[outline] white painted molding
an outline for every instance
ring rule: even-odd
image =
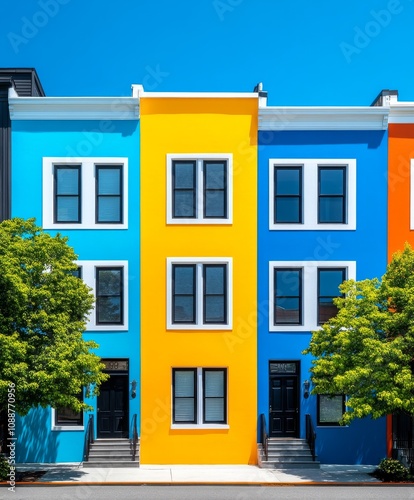
[[[266,131],[319,130],[387,130],[388,118],[390,111],[390,107],[340,107],[336,106],[322,107],[310,107],[273,107],[259,108],[259,130]]]
[[[395,102],[390,104],[390,111],[389,124],[410,124],[414,123],[414,102]]]
[[[9,108],[11,120],[139,120],[139,102],[138,98],[132,97],[9,97]]]
[[[255,92],[254,93],[220,92],[147,92],[143,91],[140,95],[141,98],[215,98],[252,98],[259,99],[259,94]]]

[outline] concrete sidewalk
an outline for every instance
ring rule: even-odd
[[[17,466],[17,470],[47,470],[46,474],[39,480],[38,484],[51,483],[92,484],[121,484],[231,484],[245,485],[260,484],[323,483],[376,483],[380,482],[368,474],[374,470],[376,466],[321,465],[321,469],[294,469],[290,470],[262,469],[256,466],[238,465],[143,465],[138,468],[87,468],[79,464],[23,464]]]

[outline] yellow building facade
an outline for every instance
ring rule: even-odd
[[[140,206],[141,228],[141,433],[140,462],[145,464],[256,464],[257,420],[257,140],[258,94],[161,94],[144,92],[140,97],[141,129],[141,195]]]

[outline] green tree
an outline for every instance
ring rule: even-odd
[[[39,406],[70,407],[77,412],[90,408],[79,400],[78,396],[84,386],[88,395],[97,393],[99,385],[107,377],[102,372],[103,365],[97,355],[91,351],[99,346],[95,342],[83,340],[82,335],[94,299],[88,287],[73,274],[77,269],[75,252],[67,243],[67,238],[60,235],[51,236],[35,225],[35,220],[11,219],[0,223],[0,408],[6,406],[8,386],[15,383],[15,409],[23,416],[32,408]]]
[[[317,331],[312,332],[311,344],[303,353],[313,355],[311,374],[313,386],[312,394],[344,394],[348,396],[347,403],[348,411],[343,416],[341,423],[348,424],[354,419],[370,416],[376,418],[397,412],[405,412],[414,416],[414,380],[413,371],[414,349],[414,250],[406,243],[404,250],[395,254],[382,279],[368,279],[360,281],[348,280],[341,285],[340,289],[344,296],[337,298],[335,302],[339,309],[338,314],[327,322]]]

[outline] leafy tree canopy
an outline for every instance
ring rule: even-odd
[[[49,235],[36,226],[34,220],[13,219],[0,222],[0,403],[0,407],[5,405],[9,383],[15,383],[16,411],[24,416],[31,408],[39,406],[70,407],[76,411],[87,410],[88,406],[80,402],[77,396],[83,387],[87,387],[87,394],[96,393],[99,385],[107,376],[101,372],[103,367],[99,357],[90,350],[98,348],[97,343],[83,340],[82,333],[85,329],[87,317],[93,305],[93,295],[83,281],[73,275],[77,268],[75,251],[67,244],[67,237]]]
[[[347,403],[348,411],[343,416],[341,423],[348,424],[354,419],[370,416],[374,418],[397,412],[405,412],[414,415],[414,380],[413,371],[414,349],[414,250],[406,243],[404,250],[395,254],[382,279],[368,279],[360,281],[348,280],[341,285],[340,289],[344,296],[334,300],[339,309],[337,316],[332,318],[317,331],[313,332],[309,347],[303,352],[316,357],[312,362],[311,375],[313,386],[312,394],[344,394],[348,396]]]

